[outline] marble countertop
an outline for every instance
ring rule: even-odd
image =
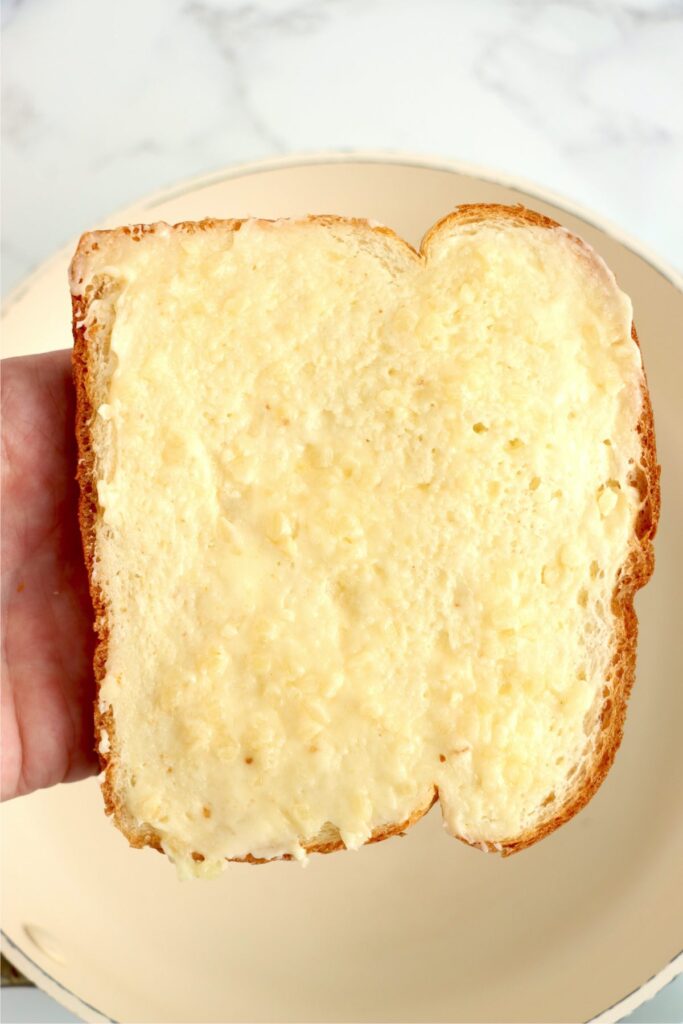
[[[683,114],[683,0],[255,0],[22,0],[3,0],[3,180],[2,289],[4,294],[56,249],[118,207],[185,178],[234,163],[287,153],[340,148],[403,151],[466,161],[525,178],[580,203],[617,224],[675,266],[683,266]],[[680,979],[657,1001],[640,1010],[634,1021],[683,1019],[683,984]],[[15,1019],[38,1020],[27,1004]]]
[[[277,154],[340,147],[401,150],[464,160],[522,176],[577,201],[623,227],[673,264],[683,264],[683,117],[683,3],[679,0],[272,0],[118,0],[114,6],[99,0],[3,0],[4,44],[3,101],[3,288],[5,292],[54,250],[116,208],[177,180],[229,164]]]

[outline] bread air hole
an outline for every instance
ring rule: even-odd
[[[601,710],[601,728],[603,731],[611,727],[612,719],[613,706],[611,698],[607,698],[605,701]]]

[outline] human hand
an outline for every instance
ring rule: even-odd
[[[93,617],[77,519],[76,448],[74,436],[75,396],[71,373],[70,350],[2,360],[2,709],[1,797],[6,799],[65,781],[74,781],[97,771],[93,729]]]

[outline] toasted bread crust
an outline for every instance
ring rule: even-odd
[[[638,623],[634,608],[635,593],[650,579],[654,568],[653,540],[657,529],[660,505],[660,468],[657,462],[653,415],[646,379],[643,373],[641,416],[637,428],[641,443],[641,463],[632,472],[643,502],[629,555],[618,576],[611,604],[616,617],[611,676],[603,692],[600,734],[591,763],[568,799],[530,831],[495,844],[469,844],[507,856],[540,841],[574,816],[593,797],[609,771],[622,738],[628,700],[634,682]],[[99,511],[91,427],[96,409],[89,341],[85,320],[92,296],[82,294],[81,263],[104,232],[83,234],[70,270],[73,317],[73,370],[76,392],[76,433],[79,450],[77,478],[80,486],[79,518],[94,610],[97,641],[94,658],[94,671],[98,692],[105,675],[108,652],[109,629],[107,604],[93,572]],[[368,229],[400,242],[415,258],[424,259],[434,238],[446,225],[474,223],[521,224],[550,229],[561,227],[557,222],[520,205],[512,207],[495,204],[462,205],[441,219],[425,234],[418,252],[390,229],[364,220],[325,215],[307,217],[306,221],[328,225],[343,224]],[[102,782],[105,809],[133,847],[149,846],[161,851],[161,836],[151,827],[140,827],[130,816],[116,788],[116,732],[112,709],[102,710],[96,698],[94,713],[96,745],[104,778]],[[402,834],[429,811],[439,797],[436,787],[430,800],[403,822],[384,825],[374,830],[368,844]],[[301,842],[307,853],[329,853],[346,848],[336,828]],[[245,221],[206,219],[199,222],[181,222],[173,228],[191,233],[222,225],[238,231]],[[144,223],[115,229],[138,240],[162,226]],[[581,239],[571,236],[597,267],[595,254]],[[250,854],[234,860],[256,864],[268,862]],[[107,753],[100,749],[100,740],[105,733],[109,740]],[[634,324],[631,336],[639,344]],[[195,860],[203,860],[202,853],[194,853]],[[290,854],[279,859],[292,860]]]

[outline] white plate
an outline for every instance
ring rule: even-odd
[[[447,210],[461,202],[524,203],[561,221],[597,247],[631,296],[653,398],[663,482],[663,507],[654,580],[637,600],[641,629],[637,678],[622,747],[607,781],[587,810],[543,843],[506,861],[467,848],[443,835],[437,810],[401,839],[351,853],[313,858],[308,869],[281,863],[259,868],[235,864],[213,883],[180,884],[171,866],[153,851],[131,851],[104,816],[96,781],[46,791],[4,806],[3,925],[7,954],[52,994],[88,1020],[153,1021],[548,1021],[615,1020],[650,996],[682,967],[675,958],[683,945],[683,692],[680,650],[683,500],[681,283],[673,272],[585,215],[518,185],[453,165],[380,155],[324,155],[228,170],[181,186],[113,216],[108,223],[254,215],[273,217],[320,212],[365,216],[387,223],[413,243]],[[3,327],[5,355],[70,345],[66,251],[39,270],[7,303]]]

